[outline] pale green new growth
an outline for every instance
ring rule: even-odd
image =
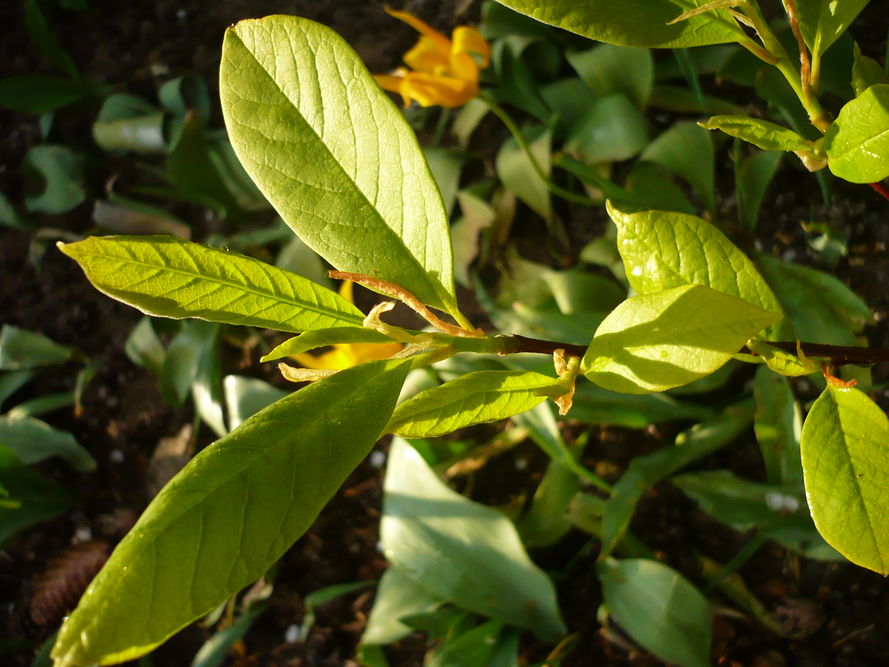
[[[480,371],[468,374],[439,386],[422,392],[397,407],[386,430],[401,436],[414,438],[440,436],[470,425],[500,420],[525,411],[544,401],[549,396],[558,396],[565,392],[565,388],[554,378],[529,371]]]
[[[294,16],[273,16],[262,19],[242,21],[225,33],[220,76],[220,94],[228,132],[237,155],[255,183],[297,234],[338,270],[372,276],[402,286],[429,305],[456,313],[448,223],[441,197],[412,130],[348,44],[330,28]]]
[[[838,116],[825,135],[825,147],[828,157],[828,167],[834,175],[854,183],[866,183],[877,182],[889,176],[889,84],[877,84],[868,88],[860,95],[843,106]]]
[[[870,0],[796,0],[800,29],[806,44],[811,51],[814,58],[820,57],[843,33],[867,4]]]
[[[889,447],[889,420],[884,412],[862,392],[856,389],[839,387],[831,383],[813,405],[802,428],[801,455],[807,498],[815,526],[828,543],[852,562],[884,575],[889,575],[889,528],[886,523],[889,510]]]
[[[747,340],[780,317],[740,299],[700,285],[687,285],[660,292],[636,296],[626,300],[611,312],[599,326],[582,362],[585,375],[596,384],[612,391],[631,393],[657,392],[687,384],[713,372],[729,360]]]
[[[78,262],[92,284],[105,294],[130,305],[149,315],[176,318],[197,318],[215,322],[262,327],[292,332],[331,327],[361,327],[364,315],[342,297],[298,275],[239,254],[207,248],[197,244],[166,236],[114,237],[91,237],[73,244],[59,244],[60,250]]]
[[[229,435],[202,451],[163,489],[117,548],[61,629],[52,654],[57,667],[81,667],[129,660],[143,655],[190,622],[214,609],[231,595],[262,576],[315,519],[323,506],[367,453],[380,434],[391,413],[410,364],[407,360],[371,362],[342,372],[281,399],[249,419]]]
[[[698,123],[702,127],[709,130],[717,129],[731,136],[737,137],[764,150],[783,151],[810,151],[811,147],[807,141],[794,131],[771,122],[759,119],[735,115],[719,115]]]

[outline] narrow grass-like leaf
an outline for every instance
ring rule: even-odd
[[[712,613],[709,604],[699,590],[679,573],[663,563],[649,559],[635,559],[619,560],[609,559],[598,567],[605,603],[617,622],[634,640],[665,661],[688,667],[709,667],[712,632]]]
[[[222,106],[231,142],[244,167],[284,219],[305,242],[339,270],[374,276],[402,286],[430,305],[456,311],[452,270],[452,254],[443,202],[415,136],[402,115],[376,83],[355,52],[331,29],[295,16],[271,16],[263,19],[242,21],[226,32],[223,48],[220,83]]]
[[[889,512],[889,450],[886,445],[889,440],[889,420],[884,412],[862,392],[853,388],[840,388],[828,382],[828,386],[812,407],[802,428],[801,453],[807,499],[815,526],[828,543],[852,562],[886,576],[889,572],[889,528],[885,522]]]
[[[190,622],[213,609],[238,590],[261,576],[310,525],[331,496],[371,448],[391,413],[410,363],[401,360],[369,363],[345,371],[293,393],[251,417],[229,435],[202,451],[163,489],[118,547],[61,629],[53,654],[57,667],[69,667],[125,661],[144,654]]]
[[[864,183],[877,182],[889,176],[889,84],[878,84],[869,87],[860,95],[843,106],[837,118],[828,129],[825,136],[825,147],[828,157],[828,167],[834,175],[854,183]]]
[[[76,243],[59,245],[61,250],[80,264],[91,283],[102,292],[151,315],[176,318],[197,318],[215,322],[262,327],[292,332],[331,327],[361,327],[363,314],[350,303],[336,294],[302,277],[239,254],[216,250],[170,237],[92,237]]]
[[[707,4],[707,0],[622,0],[617,7],[612,0],[551,0],[545,3],[534,0],[498,0],[502,4],[545,23],[582,35],[591,39],[617,45],[641,47],[686,47],[733,42],[743,35],[742,30],[724,10],[694,16],[673,25],[667,25],[687,10]]]
[[[736,296],[769,312],[783,314],[780,303],[751,260],[747,257],[714,225],[698,217],[680,213],[657,211],[629,213],[620,210],[609,203],[608,212],[618,229],[618,249],[626,267],[627,277],[633,289],[643,294],[688,284],[700,284],[730,295]],[[770,327],[762,335],[772,340],[793,340],[793,329],[784,319]]]
[[[481,371],[468,374],[439,386],[422,392],[397,407],[386,430],[403,437],[416,438],[440,436],[470,425],[494,421],[506,418],[529,409],[542,402],[549,396],[558,396],[565,391],[555,378],[528,371]]]
[[[512,523],[499,512],[469,500],[445,486],[417,452],[409,444],[396,438],[393,442],[386,476],[381,538],[385,557],[432,593],[461,607],[518,626],[531,629],[542,638],[553,640],[565,631],[557,607],[552,582],[529,558]]]
[[[597,330],[582,362],[585,375],[596,384],[609,390],[629,393],[656,392],[688,384],[716,370],[730,359],[749,338],[780,317],[740,299],[700,285],[685,285],[660,292],[640,295],[626,300],[607,316]]]

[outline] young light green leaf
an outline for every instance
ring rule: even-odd
[[[57,430],[41,420],[31,417],[17,417],[1,416],[0,421],[0,444],[10,448],[18,455],[24,464],[29,465],[54,456],[61,456],[76,469],[82,472],[88,472],[96,469],[96,462],[90,453],[69,432]]]
[[[867,304],[850,289],[834,277],[820,270],[784,261],[765,255],[759,255],[756,261],[762,273],[774,290],[788,315],[800,339],[810,342],[850,346],[856,344],[856,334],[873,321],[873,316]]]
[[[432,593],[411,577],[402,569],[396,566],[390,566],[381,577],[365,629],[360,641],[361,645],[371,645],[392,643],[413,632],[412,628],[402,623],[399,619],[418,614],[432,612],[444,603],[443,599]]]
[[[598,565],[604,601],[614,618],[633,640],[665,661],[688,667],[709,667],[712,632],[712,614],[709,603],[699,590],[679,573],[663,563],[649,559],[631,559],[621,560],[609,559]]]
[[[392,442],[386,478],[381,537],[384,552],[388,560],[432,593],[465,609],[532,630],[542,638],[553,640],[565,631],[556,604],[555,591],[550,580],[529,558],[512,523],[497,511],[466,499],[443,484],[419,454],[409,444],[397,438]]]
[[[574,0],[551,0],[547,2],[532,0],[498,0],[502,4],[545,23],[582,35],[591,39],[617,45],[641,47],[686,47],[733,42],[743,36],[743,31],[724,10],[692,17],[673,26],[668,23],[682,14],[684,9],[707,4],[707,0],[696,0],[680,3],[669,0],[622,0],[619,11],[615,11],[614,3],[608,0],[591,0],[579,3]]]
[[[60,345],[42,334],[33,332],[5,323],[0,331],[0,370],[14,370],[27,369],[45,365],[60,364],[69,360],[74,352],[72,348]]]
[[[549,396],[558,396],[565,393],[565,388],[554,378],[529,371],[478,371],[458,378],[437,387],[423,391],[399,405],[393,414],[387,430],[403,437],[416,438],[440,436],[470,425],[500,420],[527,410],[544,401]]]
[[[607,501],[601,527],[602,558],[611,553],[624,536],[632,518],[636,505],[649,488],[659,481],[692,462],[717,450],[730,442],[747,429],[753,417],[753,405],[744,403],[728,407],[719,417],[701,423],[676,437],[676,446],[662,449],[647,455],[634,458],[627,470],[614,487]]]
[[[369,74],[355,52],[335,32],[316,23],[293,16],[271,16],[263,19],[242,21],[225,32],[219,88],[227,129],[238,157],[267,198],[300,237],[339,270],[373,276],[402,286],[429,305],[456,311],[447,220],[442,200],[416,139],[402,115]]]
[[[585,376],[596,384],[609,390],[630,393],[656,392],[688,384],[716,370],[725,363],[754,335],[780,317],[740,299],[700,285],[686,285],[655,293],[639,295],[626,300],[607,316],[597,330],[582,362]]]
[[[737,137],[764,150],[771,151],[811,151],[812,147],[805,139],[792,130],[765,120],[737,115],[718,115],[698,123],[700,127],[710,130],[718,129],[731,136]]]
[[[60,632],[53,654],[58,667],[125,661],[143,655],[185,625],[216,607],[239,589],[260,577],[310,525],[330,497],[371,448],[391,413],[410,362],[401,360],[369,363],[343,371],[285,397],[244,422],[238,429],[201,452],[162,490],[110,558]]]
[[[700,218],[680,213],[657,211],[630,213],[619,210],[609,202],[608,212],[618,229],[618,248],[627,270],[627,277],[633,289],[642,294],[659,291],[686,284],[701,284],[726,294],[736,296],[769,312],[784,315],[779,301],[753,263],[720,231],[712,224]],[[784,320],[764,331],[764,337],[773,340],[788,340],[793,338],[792,327]]]
[[[757,407],[754,426],[757,441],[762,454],[768,480],[775,484],[798,482],[802,480],[802,470],[800,464],[799,442],[802,424],[801,412],[788,382],[785,378],[763,366],[757,369],[754,381],[753,392]]]
[[[151,315],[176,318],[197,318],[217,322],[269,328],[292,332],[332,327],[361,327],[363,314],[346,300],[302,277],[239,254],[212,249],[170,237],[92,237],[76,243],[59,245],[61,250],[80,264],[91,283],[102,292]]]
[[[825,147],[828,157],[828,167],[834,175],[854,183],[864,183],[877,182],[889,176],[889,84],[879,84],[868,87],[865,91],[842,107],[838,116],[825,133]]]
[[[260,362],[267,362],[277,360],[292,355],[298,354],[321,347],[337,344],[372,343],[393,343],[392,339],[373,329],[353,327],[337,327],[308,331],[298,336],[291,338],[277,346],[261,358]]]
[[[875,60],[862,54],[860,49],[857,43],[855,43],[853,52],[854,56],[851,83],[854,93],[856,97],[860,95],[868,88],[873,85],[880,84],[889,84],[889,73]]]
[[[797,0],[796,4],[800,29],[805,43],[812,52],[812,57],[817,59],[839,38],[870,0],[844,0],[840,2],[829,0]]]
[[[807,499],[815,526],[828,543],[852,562],[886,576],[889,572],[889,532],[885,519],[889,510],[889,496],[884,492],[889,486],[889,420],[884,412],[862,392],[854,388],[841,388],[829,382],[827,388],[815,402],[804,423],[801,440],[801,453]]]
[[[715,208],[714,180],[715,162],[713,145],[709,134],[690,122],[679,122],[670,127],[647,146],[640,156],[640,160],[651,162],[662,166],[680,177],[693,187],[705,206],[711,211]]]

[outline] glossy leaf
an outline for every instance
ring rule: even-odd
[[[82,472],[88,472],[96,469],[96,461],[88,451],[69,432],[57,430],[41,420],[30,417],[21,417],[1,416],[0,421],[0,445],[4,445],[16,453],[24,464],[29,465],[56,456],[63,458],[76,469]]]
[[[597,330],[582,362],[585,375],[596,384],[607,389],[629,393],[654,392],[688,384],[716,370],[725,363],[753,336],[781,316],[766,311],[743,300],[700,285],[687,285],[659,292],[640,295],[626,300],[607,316]]]
[[[854,388],[840,388],[829,382],[827,388],[812,406],[803,426],[801,442],[801,453],[806,493],[815,526],[828,543],[852,562],[886,576],[889,572],[889,531],[885,521],[889,508],[889,497],[885,492],[889,484],[889,451],[886,446],[889,436],[889,420],[884,412],[862,392]]]
[[[598,99],[592,103],[582,118],[570,131],[564,146],[565,151],[576,155],[588,164],[625,160],[637,154],[648,142],[647,122],[637,107],[623,94],[617,93]]]
[[[437,387],[423,391],[399,405],[393,414],[387,430],[403,437],[417,438],[439,436],[470,425],[500,420],[529,409],[542,402],[549,396],[557,396],[565,392],[555,378],[527,371],[478,371],[458,378]]]
[[[642,49],[602,44],[585,51],[567,52],[566,58],[585,84],[595,92],[596,96],[601,97],[614,93],[623,93],[639,110],[644,108],[651,93],[654,77],[654,67],[651,53],[646,49]]]
[[[819,58],[843,33],[867,4],[870,0],[845,0],[838,2],[827,0],[797,0],[796,5],[798,14],[800,31],[806,44],[811,51],[814,58]]]
[[[591,39],[617,45],[641,47],[687,47],[736,41],[744,33],[724,10],[699,15],[671,25],[667,25],[690,7],[705,5],[708,0],[696,0],[681,3],[670,0],[622,0],[619,12],[611,0],[591,0],[583,3],[572,0],[551,0],[547,2],[532,0],[497,0],[503,4],[545,23],[582,35]]]
[[[618,249],[624,261],[631,286],[640,294],[655,292],[686,284],[700,284],[732,296],[736,296],[769,312],[784,314],[778,300],[751,260],[747,257],[714,225],[700,218],[686,214],[655,211],[628,213],[609,205],[608,212],[618,229]],[[764,338],[775,340],[793,339],[792,329],[784,320],[764,331]]]
[[[372,446],[389,416],[409,366],[407,361],[369,363],[337,374],[289,395],[247,420],[234,432],[202,451],[161,491],[88,588],[77,609],[65,621],[52,654],[58,667],[67,667],[129,660],[148,652],[186,624],[215,608],[238,590],[261,576],[315,520],[320,510]]]
[[[660,135],[646,147],[640,156],[641,160],[658,164],[677,175],[691,185],[708,209],[713,210],[715,206],[714,179],[715,166],[713,145],[709,135],[691,122],[681,122],[674,125]]]
[[[771,151],[811,151],[811,145],[797,133],[790,129],[765,120],[737,115],[721,115],[712,117],[698,124],[703,128],[710,130],[717,129],[731,136],[737,137],[764,150]]]
[[[712,632],[712,614],[709,603],[699,590],[679,573],[661,562],[648,559],[635,559],[619,560],[609,559],[598,566],[604,601],[615,620],[632,639],[665,661],[688,667],[709,667]]]
[[[808,342],[841,345],[856,345],[856,334],[873,321],[873,316],[867,304],[850,289],[836,278],[820,270],[780,260],[769,256],[761,255],[756,259],[760,269],[776,293],[800,338]]]
[[[69,347],[63,346],[53,341],[44,335],[7,324],[4,324],[0,332],[0,370],[16,370],[63,363],[70,359],[74,351]]]
[[[616,484],[606,503],[601,529],[602,549],[603,557],[611,553],[626,533],[636,506],[642,497],[654,484],[692,462],[717,450],[739,436],[750,424],[753,414],[752,405],[739,404],[728,408],[719,416],[712,420],[703,422],[676,437],[676,445],[633,459],[627,470]]]
[[[60,244],[60,249],[79,263],[94,286],[105,294],[137,308],[146,314],[177,318],[193,317],[216,322],[263,327],[292,332],[329,327],[361,326],[364,316],[346,300],[306,279],[242,255],[208,248],[169,237],[92,237],[74,244]]]
[[[877,182],[889,176],[889,84],[878,84],[868,88],[856,98],[844,105],[836,119],[827,130],[824,144],[828,157],[828,167],[834,175],[854,183],[864,183]]]
[[[266,197],[303,240],[339,270],[375,276],[403,286],[429,305],[455,310],[451,247],[442,199],[414,135],[402,115],[376,83],[355,52],[335,32],[316,23],[293,16],[271,16],[264,19],[243,21],[227,30],[223,46],[220,91],[227,129],[237,155]]]
[[[495,619],[533,630],[539,637],[554,641],[565,629],[558,612],[553,585],[547,576],[529,558],[512,523],[497,511],[466,499],[443,484],[416,451],[405,442],[395,438],[391,447],[386,478],[381,535],[382,546],[387,559],[434,594],[451,601],[458,606]]]

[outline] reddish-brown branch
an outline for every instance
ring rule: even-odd
[[[889,201],[889,189],[881,182],[869,183],[869,186],[873,189],[883,197]]]

